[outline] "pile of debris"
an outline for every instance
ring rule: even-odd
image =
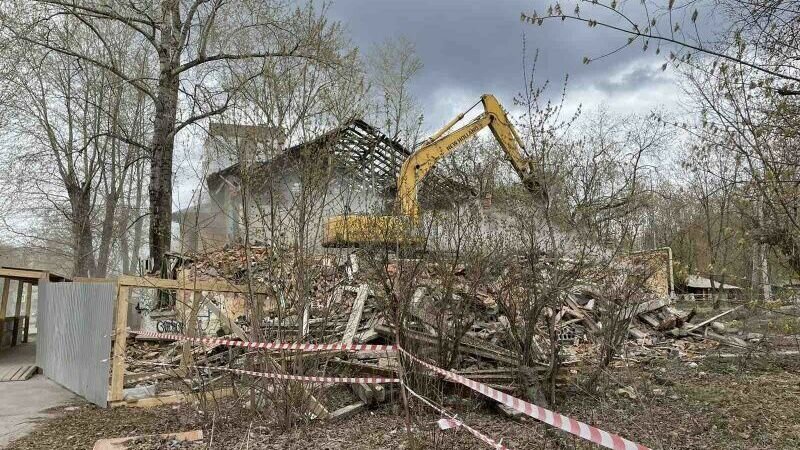
[[[276,279],[276,274],[289,277],[292,266],[273,257],[267,249],[255,247],[245,250],[241,247],[204,255],[182,269],[191,277],[206,280],[222,278],[241,285],[248,280],[272,287],[278,298],[273,306],[264,310],[256,334],[268,341],[326,343],[394,343],[398,332],[387,312],[385,293],[368,279],[354,255],[339,258],[321,257],[314,261],[312,282],[308,288],[311,299],[303,309],[296,309],[287,286],[267,281]],[[669,357],[689,355],[693,346],[708,348],[709,341],[735,347],[747,347],[749,343],[726,333],[718,320],[736,309],[693,324],[695,313],[678,310],[670,297],[647,296],[645,300],[624,308],[610,308],[594,289],[577,289],[565,295],[559,310],[546,310],[558,340],[562,363],[574,374],[603,334],[610,314],[627,325],[628,343],[622,357],[628,359],[662,354]],[[460,329],[457,351],[449,353],[448,369],[506,392],[520,392],[521,373],[544,372],[549,368],[545,358],[529,367],[520,367],[521,357],[514,348],[509,319],[499,308],[496,289],[490,285],[468,288],[469,283],[457,280],[450,288],[450,295],[460,297],[470,312],[468,327]],[[430,276],[433,270],[422,270],[408,309],[407,328],[402,330],[403,343],[423,357],[442,356],[440,329],[458,329],[450,317],[435,314],[441,284]],[[372,351],[342,352],[336,351],[288,365],[295,374],[334,376],[369,376],[398,377],[400,365],[398,355]],[[184,363],[186,344],[164,341],[149,341],[140,335],[129,349],[128,373],[125,378],[126,392],[133,396],[151,393],[154,381],[165,382],[174,372],[153,370],[153,363],[169,366]],[[245,349],[198,345],[191,347],[191,364],[207,367],[244,368],[247,360]],[[204,330],[205,334],[247,341],[253,334],[253,324],[248,318],[227,316],[224,299],[210,299],[213,313],[221,316],[218,329]],[[387,399],[386,386],[356,383],[352,389],[358,400],[330,414],[320,403],[316,416],[346,415]],[[180,381],[197,391],[231,375],[209,370],[198,372]],[[546,349],[550,331],[543,328],[534,338],[534,344]],[[292,360],[303,355],[274,353],[269,358]],[[276,364],[266,369],[278,370]]]

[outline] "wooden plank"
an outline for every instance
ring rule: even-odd
[[[150,381],[168,378],[170,378],[174,375],[168,373],[152,372],[146,372],[148,373],[130,374],[126,375],[124,384],[129,385],[144,381]]]
[[[3,348],[5,329],[5,324],[6,312],[9,294],[10,284],[10,278],[4,278],[2,294],[0,301],[0,348]]]
[[[75,277],[71,280],[74,282],[95,283],[117,283],[117,280],[110,278],[105,278],[85,277]]]
[[[21,365],[16,367],[10,371],[8,373],[5,377],[6,381],[10,381],[14,380],[17,375],[24,371],[27,367],[28,366],[26,366]]]
[[[7,379],[11,374],[12,371],[16,371],[18,369],[15,365],[14,367],[7,367],[0,371],[0,381],[8,381]]]
[[[385,391],[381,385],[373,385],[362,383],[350,385],[352,391],[357,395],[361,402],[370,405],[384,402],[386,399]]]
[[[687,333],[697,329],[733,312],[743,307],[745,305],[740,305],[720,314],[714,316],[691,327],[686,330]]]
[[[48,272],[17,269],[4,268],[0,268],[0,277],[4,277],[8,279],[22,279],[37,284],[39,280],[43,277],[47,277],[49,273]]]
[[[194,280],[186,276],[179,280],[173,280],[149,277],[124,276],[118,277],[118,282],[120,286],[124,286],[142,288],[165,289],[194,291],[198,290],[203,291],[222,292],[245,293],[249,293],[248,287],[243,285],[235,285],[224,280],[206,281]],[[267,294],[268,292],[264,289],[256,289],[255,286],[252,292],[255,294]]]
[[[4,278],[2,294],[0,301],[0,319],[5,319],[6,315],[7,306],[9,297],[10,286],[11,278]]]
[[[20,366],[16,373],[11,376],[11,381],[19,381],[23,378],[22,377],[27,370],[30,366],[26,365],[21,365],[23,366]]]
[[[354,338],[361,320],[364,307],[369,291],[369,286],[365,283],[360,285],[354,302],[352,307],[351,314],[348,320],[342,340],[342,343],[347,344],[352,344]]]
[[[223,324],[229,328],[233,334],[243,341],[247,341],[249,340],[244,330],[215,304],[211,300],[211,298],[204,298],[200,307],[205,306],[209,308],[220,320]]]
[[[0,378],[0,381],[4,382],[11,381],[14,377],[17,372],[21,369],[21,366],[15,366],[7,368],[4,372]]]
[[[30,321],[31,314],[32,298],[32,283],[28,283],[27,286],[26,298],[25,317],[25,322],[23,336],[23,343],[27,343],[28,341]]]
[[[12,374],[9,378],[10,378],[10,380],[14,381],[18,380],[19,376],[20,376],[27,370],[28,366],[26,365],[23,365],[19,366],[17,371]]]
[[[11,342],[12,346],[16,345],[19,335],[20,320],[19,319],[22,303],[24,282],[19,280],[17,282],[17,296],[14,311],[14,315],[17,319],[14,324],[12,337]]]
[[[657,327],[662,323],[650,314],[648,313],[643,313],[639,315],[639,318],[648,324],[653,327]]]
[[[22,380],[27,380],[31,378],[36,372],[38,368],[38,367],[34,365],[32,365],[28,367],[28,368],[25,372],[22,377]]]
[[[11,381],[18,381],[22,380],[22,376],[23,376],[30,366],[20,366],[19,370],[11,377]]]
[[[578,303],[574,300],[572,294],[568,294],[566,297],[566,302],[570,309],[569,313],[582,320],[584,324],[590,331],[594,333],[599,331],[599,327],[595,321],[585,314],[583,313],[582,309]]]
[[[397,375],[397,371],[395,368],[382,366],[377,366],[373,364],[368,364],[355,361],[345,360],[334,358],[327,362],[328,366],[336,367],[354,373],[368,373],[388,377],[393,377]]]
[[[115,401],[110,404],[111,407],[136,407],[147,408],[179,403],[189,400],[196,403],[201,400],[200,396],[202,395],[204,401],[208,402],[212,402],[218,399],[230,396],[234,394],[233,388],[222,388],[216,390],[208,391],[204,393],[185,394],[178,392],[172,392],[166,395],[159,396],[127,401]]]
[[[367,404],[363,402],[359,401],[359,402],[343,407],[337,410],[332,412],[329,417],[331,419],[343,419],[348,418],[366,409]]]
[[[630,307],[622,316],[622,320],[626,320],[632,316],[641,314],[649,312],[663,307],[672,304],[672,299],[668,297],[663,297],[641,303]]]
[[[125,364],[125,357],[127,334],[128,300],[130,288],[126,286],[119,286],[118,290],[114,333],[115,337],[113,352],[112,371],[109,401],[119,401],[123,400],[123,395]]]
[[[0,380],[5,382],[8,381],[12,381],[19,372],[24,371],[25,366],[15,366],[10,368],[9,369],[9,370],[5,372]]]
[[[18,281],[17,288],[17,295],[15,307],[14,312],[14,316],[20,316],[20,312],[22,304],[23,292],[24,285],[25,283],[21,281]]]
[[[634,327],[630,327],[627,332],[635,339],[643,339],[647,337],[648,335],[642,331]]]
[[[133,440],[153,436],[158,436],[162,438],[167,438],[171,441],[186,442],[191,442],[203,440],[203,430],[195,430],[191,431],[178,433],[171,433],[156,435],[136,436],[107,439],[101,439],[95,442],[93,450],[123,450],[127,448],[126,443]]]
[[[188,314],[186,332],[188,337],[196,337],[197,331],[197,318],[203,296],[201,291],[192,291],[191,305]],[[184,341],[182,345],[182,356],[180,366],[181,370],[186,370],[188,365],[192,365],[191,344],[189,341]]]
[[[465,353],[500,362],[514,366],[518,366],[520,361],[520,357],[509,353],[500,353],[488,348],[482,348],[468,344],[462,337],[462,341],[459,347],[459,351]],[[406,338],[434,346],[439,342],[436,336],[421,332],[408,330],[404,330],[403,333]],[[375,330],[386,337],[391,338],[395,336],[393,329],[388,326],[382,325],[376,325]]]

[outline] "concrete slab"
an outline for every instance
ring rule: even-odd
[[[45,418],[50,415],[45,411],[51,408],[71,403],[79,403],[83,400],[42,375],[37,375],[26,381],[16,381],[0,383],[0,448],[4,447],[12,441],[25,435],[35,426],[37,420]]]
[[[22,375],[31,373],[35,368],[35,359],[36,343],[30,342],[3,349],[0,353],[0,382],[8,382],[13,378],[17,378],[16,374]]]
[[[36,346],[35,342],[29,342],[0,350],[0,369],[7,367],[25,365],[34,365],[36,357]]]
[[[82,402],[82,400],[71,392],[46,378],[42,375],[37,375],[26,381],[13,381],[0,383],[0,449],[12,441],[27,434],[35,425],[36,421],[49,416],[46,410],[54,407],[72,403]],[[5,349],[0,354],[0,370],[25,364],[35,364],[35,343],[28,343]]]

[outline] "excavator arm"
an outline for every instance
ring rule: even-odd
[[[407,158],[401,168],[398,180],[398,204],[402,215],[415,219],[419,216],[419,204],[417,194],[421,181],[433,168],[439,160],[451,153],[471,137],[488,126],[504,151],[507,158],[526,186],[531,191],[538,190],[532,179],[532,164],[521,154],[522,142],[502,107],[493,95],[488,94],[481,97],[484,108],[484,112],[469,123],[449,133],[446,133],[470,111],[463,112],[425,141],[421,147]]]
[[[419,149],[414,152],[404,161],[399,174],[397,186],[397,205],[399,216],[336,216],[329,219],[324,228],[323,245],[327,247],[371,245],[391,243],[398,243],[402,245],[416,245],[418,240],[410,230],[419,219],[420,214],[418,191],[421,182],[440,160],[457,149],[462,144],[488,126],[504,151],[507,158],[529,191],[541,196],[543,192],[534,178],[532,162],[524,157],[521,150],[524,146],[502,107],[493,95],[482,95],[481,101],[456,117],[426,140]],[[483,103],[484,110],[480,115],[465,125],[450,131],[471,110],[479,103]]]

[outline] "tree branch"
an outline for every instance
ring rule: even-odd
[[[699,52],[714,56],[749,67],[756,70],[779,78],[796,82],[800,82],[800,78],[785,74],[780,73],[763,66],[743,60],[743,59],[725,54],[717,51],[695,45],[673,38],[642,32],[637,29],[631,30],[595,20],[567,14],[540,16],[542,17],[527,16],[524,12],[521,16],[522,20],[529,23],[538,24],[547,19],[555,19],[564,20],[568,19],[606,28],[633,36],[663,41],[671,43]]]

